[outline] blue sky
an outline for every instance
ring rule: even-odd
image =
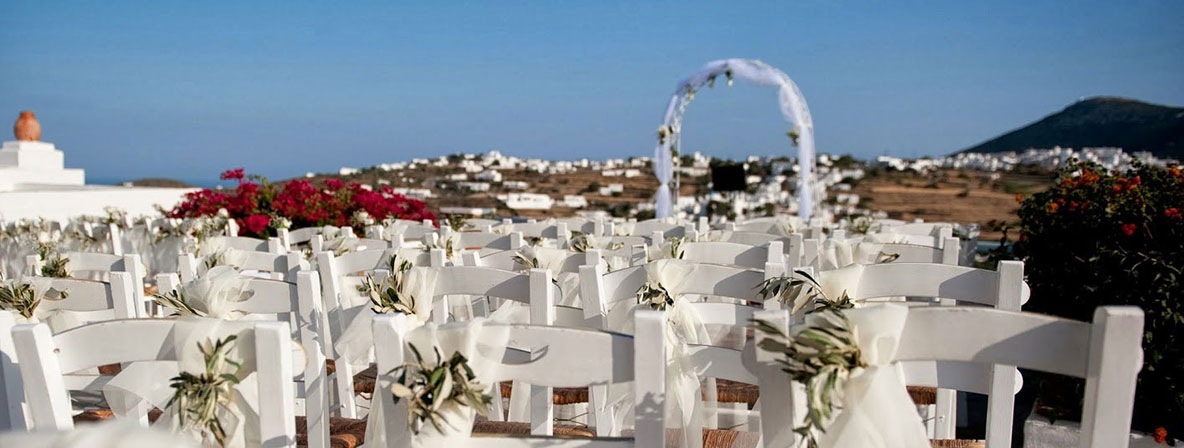
[[[487,2],[94,2],[5,0],[0,20],[0,118],[14,120],[21,109],[36,110],[49,140],[67,152],[67,165],[87,168],[89,178],[166,177],[209,180],[229,166],[277,177],[426,156],[497,149],[513,155],[554,158],[649,155],[665,105],[677,82],[709,60],[732,57],[758,58],[782,69],[801,87],[814,115],[818,151],[862,156],[939,154],[961,149],[1056,111],[1084,96],[1115,95],[1184,106],[1184,1],[1088,1],[892,2],[810,1],[744,2],[491,1]],[[727,157],[791,153],[772,89],[739,84],[698,94],[684,121],[683,149]]]

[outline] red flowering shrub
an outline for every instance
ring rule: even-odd
[[[1014,246],[1014,255],[1025,261],[1025,269],[1033,295],[1023,309],[1089,321],[1096,307],[1103,305],[1137,305],[1145,311],[1144,365],[1139,377],[1133,426],[1146,432],[1161,426],[1169,434],[1184,434],[1184,241],[1184,222],[1180,211],[1184,206],[1184,176],[1179,167],[1136,166],[1124,172],[1107,172],[1094,164],[1076,164],[1060,171],[1058,182],[1046,191],[1025,198],[1019,211],[1021,236]],[[1040,388],[1037,411],[1051,416],[1075,418],[1080,411],[1083,383],[1049,375],[1035,375]]]
[[[291,221],[291,228],[331,225],[338,226],[355,226],[358,232],[362,232],[362,224],[351,218],[363,211],[376,222],[389,218],[413,220],[436,219],[434,213],[428,211],[422,201],[410,199],[396,193],[388,184],[375,192],[355,183],[346,184],[338,179],[327,179],[324,188],[318,188],[307,180],[293,180],[281,185],[272,184],[265,177],[245,174],[242,168],[224,171],[220,179],[239,181],[234,190],[217,190],[205,189],[187,194],[184,201],[167,213],[170,218],[187,218],[216,215],[220,209],[225,209],[239,225],[240,235],[262,237],[273,235],[278,221],[272,218],[285,218]]]

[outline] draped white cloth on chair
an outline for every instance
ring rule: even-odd
[[[667,354],[666,373],[666,414],[671,422],[681,426],[681,440],[670,441],[683,448],[697,448],[702,446],[703,410],[699,379],[690,357],[689,345],[711,344],[710,334],[699,315],[683,296],[686,281],[691,278],[696,268],[695,264],[673,259],[661,259],[645,265],[647,284],[663,286],[674,300],[674,304],[666,307],[666,324],[665,341]],[[609,330],[632,334],[634,329],[633,311],[647,305],[622,300],[609,310],[607,318]],[[627,391],[620,387],[611,387],[613,402],[620,402]],[[623,425],[631,412],[617,412],[619,425]]]
[[[843,311],[851,324],[866,367],[854,369],[843,386],[840,409],[819,440],[819,446],[829,448],[925,448],[930,446],[921,420],[902,380],[903,376],[898,364],[893,363],[908,316],[908,308],[902,305],[884,304]],[[813,316],[807,315],[807,324]]]
[[[483,318],[477,318],[467,322],[447,324],[440,326],[430,322],[408,331],[405,336],[408,345],[416,347],[427,366],[436,366],[456,353],[463,354],[476,377],[476,382],[486,387],[485,393],[489,393],[495,385],[493,380],[502,361],[500,356],[505,350],[509,341],[509,326],[497,324]],[[367,420],[366,443],[371,446],[408,446],[418,448],[447,446],[445,440],[450,437],[469,437],[476,410],[461,407],[453,402],[446,403],[441,411],[445,419],[443,431],[439,431],[430,423],[424,424],[419,433],[413,438],[410,429],[397,435],[386,434],[384,420],[392,417],[394,402],[390,391],[376,389],[372,409]],[[415,362],[414,355],[409,351],[404,353],[405,361]],[[389,445],[387,437],[398,437],[398,443]],[[498,359],[492,359],[485,354],[494,354]],[[445,359],[437,357],[437,353]]]

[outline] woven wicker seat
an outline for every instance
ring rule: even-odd
[[[355,419],[331,417],[329,421],[330,443],[330,448],[353,448],[363,444],[366,430],[366,419]],[[307,446],[307,423],[305,417],[298,416],[296,420],[297,446]]]
[[[72,418],[75,425],[89,423],[99,422],[111,419],[115,417],[112,411],[108,409],[94,409],[92,410],[87,410],[73,416]],[[149,422],[154,423],[163,413],[160,409],[152,409],[148,415]]]
[[[935,448],[985,448],[986,444],[985,442],[974,440],[940,439],[942,440],[931,440],[931,446]]]
[[[354,391],[358,394],[370,394],[374,392],[375,386],[377,379],[377,366],[370,366],[370,367],[354,375]]]
[[[589,398],[588,392],[588,388],[553,388],[553,404],[558,405],[564,405],[582,403],[587,403]],[[499,384],[502,397],[507,398],[511,396],[512,390],[512,382],[503,382]]]
[[[918,405],[931,405],[936,403],[937,389],[933,387],[907,386],[907,390],[914,403]]]
[[[480,420],[474,423],[472,434],[479,434],[530,435],[530,423],[524,422],[513,422]],[[574,437],[595,437],[595,433],[587,427],[582,425],[556,424],[553,427],[553,434],[557,436]]]

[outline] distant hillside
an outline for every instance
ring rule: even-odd
[[[175,188],[194,188],[194,186],[179,180],[160,178],[146,178],[130,181],[132,186],[141,187]]]
[[[1088,147],[1122,147],[1126,152],[1149,151],[1158,157],[1184,160],[1184,108],[1157,105],[1130,99],[1111,97],[1095,97],[1074,103],[1063,110],[1038,121],[962,151],[987,153],[1011,151],[1022,151],[1029,148],[1049,148],[1056,146],[1077,148]]]

